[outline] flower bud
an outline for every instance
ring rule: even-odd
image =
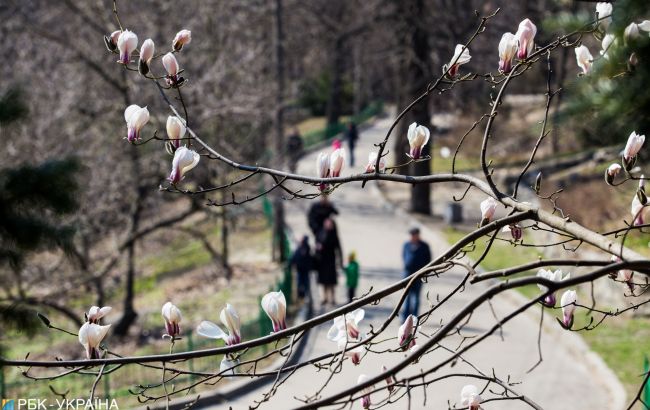
[[[191,31],[186,29],[183,29],[176,34],[172,43],[173,49],[175,51],[180,51],[185,44],[189,44],[191,41]]]
[[[542,178],[542,174],[540,171],[536,177],[535,182],[535,183],[533,188],[535,193],[538,195],[541,189]]]
[[[123,64],[129,64],[130,60],[130,56],[133,51],[137,48],[138,42],[138,38],[136,34],[128,30],[124,30],[118,37],[117,46],[119,50],[120,54],[120,58],[119,62]]]
[[[565,329],[571,329],[574,321],[574,312],[576,308],[577,298],[577,293],[573,290],[568,290],[563,293],[561,299],[561,303],[563,315],[562,323]]]
[[[118,30],[113,32],[110,36],[104,36],[104,41],[107,48],[110,52],[115,52],[117,49],[117,45],[120,33],[122,32]]]
[[[428,143],[430,136],[430,132],[428,128],[413,122],[409,127],[407,133],[407,138],[410,146],[410,150],[409,155],[412,159],[416,160],[421,157],[422,148]]]
[[[268,292],[262,299],[261,304],[263,309],[272,322],[273,332],[277,332],[287,328],[286,319],[286,300],[282,291],[275,292]]]
[[[339,177],[342,168],[345,162],[345,148],[339,148],[334,151],[330,156],[330,162],[329,169],[332,177]]]
[[[615,178],[620,172],[622,168],[620,164],[617,163],[613,163],[606,169],[605,174],[605,180],[608,185],[612,185]]]
[[[164,319],[165,323],[165,328],[168,336],[174,338],[180,334],[180,328],[179,324],[182,319],[182,317],[180,309],[170,302],[168,302],[163,305],[162,310],[162,315]]]
[[[525,59],[533,53],[534,47],[534,40],[537,30],[536,26],[532,22],[530,19],[527,18],[519,24],[518,30],[515,36],[518,41],[518,50],[517,57],[521,60]]]
[[[517,38],[514,34],[508,32],[504,33],[500,41],[498,49],[499,53],[499,69],[502,73],[507,74],[512,70],[512,61],[516,53],[518,48],[519,42]]]
[[[498,202],[491,197],[489,197],[480,203],[481,215],[481,221],[480,226],[483,226],[490,222],[493,217],[495,213]]]
[[[184,120],[176,116],[168,116],[166,124],[166,129],[168,137],[175,148],[179,148],[181,145],[181,140],[184,136],[186,132],[186,128]]]
[[[140,51],[139,70],[142,75],[146,75],[150,71],[149,66],[153,57],[155,49],[154,42],[150,39],[148,39],[143,42]]]

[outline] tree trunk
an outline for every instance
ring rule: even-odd
[[[410,8],[412,25],[411,39],[412,56],[408,64],[408,78],[410,102],[424,91],[430,78],[429,57],[430,52],[427,34],[418,22],[418,18],[426,13],[423,0],[415,0]],[[426,184],[412,185],[410,211],[427,215],[431,214],[430,186]],[[427,99],[414,106],[410,114],[411,120],[431,129],[430,116],[428,110]],[[431,173],[430,160],[426,159],[411,165],[411,174],[417,176],[427,175]],[[423,147],[422,157],[429,157],[431,141]]]
[[[341,114],[342,86],[344,70],[344,40],[339,36],[334,43],[332,53],[332,62],[330,76],[330,91],[327,106],[327,128],[330,129],[338,124]]]
[[[285,64],[284,57],[284,39],[282,15],[283,13],[283,7],[282,0],[275,0],[275,28],[276,62],[276,98],[274,155],[277,169],[282,169],[284,166],[284,150],[285,146],[284,137],[284,109],[283,111],[285,82],[284,79]],[[277,261],[284,262],[286,255],[285,242],[284,238],[285,232],[285,223],[284,204],[282,198],[282,192],[279,188],[272,192],[273,206],[273,260]]]
[[[114,326],[113,331],[117,336],[126,336],[130,327],[133,325],[137,317],[137,313],[134,308],[133,302],[134,296],[134,286],[136,271],[136,265],[135,256],[136,252],[135,247],[137,241],[133,241],[128,245],[127,252],[127,274],[125,284],[125,296],[123,302],[123,314],[119,322]],[[135,205],[131,214],[131,223],[129,237],[138,232],[144,197],[147,188],[142,185],[142,181],[137,183]],[[141,175],[140,157],[138,147],[129,145],[127,148],[132,162],[133,175]],[[126,106],[130,105],[130,98],[126,87],[123,94]],[[126,78],[124,73],[123,78],[126,84]]]

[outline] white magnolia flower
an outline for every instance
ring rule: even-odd
[[[415,121],[409,127],[407,133],[407,138],[409,142],[410,148],[409,156],[414,159],[419,159],[421,156],[422,148],[428,143],[430,136],[430,132],[428,128],[422,125],[418,125]]]
[[[517,56],[521,61],[531,55],[534,49],[534,39],[538,30],[533,22],[527,18],[519,24],[517,33],[515,35],[517,39],[519,44]]]
[[[514,57],[517,52],[519,41],[517,37],[513,34],[509,32],[503,34],[498,47],[499,53],[499,70],[505,74],[509,73],[512,69],[512,62]]]
[[[345,162],[345,148],[339,148],[335,150],[330,154],[330,160],[329,169],[332,177],[339,177],[342,168]]]
[[[175,151],[172,163],[172,170],[168,179],[171,183],[176,184],[182,180],[187,172],[194,168],[200,162],[200,155],[194,151],[182,146]]]
[[[222,339],[228,345],[234,345],[241,342],[241,321],[233,306],[228,303],[225,308],[221,310],[220,319],[223,324],[228,329],[228,334],[223,331],[219,326],[212,322],[208,321],[202,321],[197,328],[197,333],[202,336],[214,339]]]
[[[482,220],[481,225],[485,225],[491,221],[495,213],[498,203],[496,200],[491,197],[486,198],[488,199],[483,200],[480,204],[481,216]]]
[[[397,337],[398,345],[403,348],[409,349],[416,344],[415,337],[415,330],[418,322],[418,318],[413,315],[409,315],[404,322],[398,329]]]
[[[611,16],[613,11],[613,7],[611,3],[607,2],[598,2],[596,5],[596,10],[597,18],[600,19],[599,24],[606,31],[612,20]]]
[[[113,308],[108,306],[101,308],[97,306],[92,306],[86,314],[86,318],[88,323],[98,324],[100,319],[107,315]]]
[[[448,147],[444,146],[440,148],[440,156],[445,159],[450,157],[451,155],[451,151]]]
[[[377,162],[377,160],[378,152],[374,151],[369,153],[368,159],[368,163],[365,170],[366,173],[370,173],[375,172],[375,166]],[[382,157],[379,162],[379,172],[384,172],[386,167],[386,163]]]
[[[317,168],[317,175],[321,178],[327,178],[329,175],[329,169],[330,161],[329,154],[324,153],[320,152],[317,158],[316,164]]]
[[[482,401],[479,391],[477,387],[473,385],[465,385],[461,391],[461,405],[466,406],[468,410],[478,410]]]
[[[180,51],[184,45],[189,44],[191,41],[191,31],[186,29],[183,29],[176,34],[172,43],[173,49],[176,51]]]
[[[155,46],[153,40],[149,39],[146,39],[143,43],[140,50],[140,60],[144,61],[148,65],[151,61],[153,57],[155,50]]]
[[[140,139],[140,131],[143,126],[149,121],[150,116],[147,107],[141,107],[135,104],[132,104],[125,109],[124,116],[127,126],[127,137],[126,137],[129,142],[132,142]]]
[[[536,276],[547,279],[551,281],[557,282],[566,280],[570,278],[570,272],[564,275],[562,271],[558,270],[552,271],[544,269],[539,269]],[[554,307],[556,303],[556,297],[554,292],[543,299],[542,304],[549,307]],[[538,283],[538,286],[542,292],[546,292],[549,289],[545,286]]]
[[[330,158],[329,154],[324,153],[320,152],[317,158],[316,164],[317,168],[316,168],[318,176],[321,178],[325,178],[329,177],[330,169],[329,170],[330,164]],[[327,184],[320,184],[318,188],[322,191],[326,190]]]
[[[124,30],[119,36],[117,42],[117,47],[120,53],[120,58],[119,62],[127,65],[130,61],[130,56],[137,47],[138,43],[138,38],[136,34],[128,30]]]
[[[364,351],[363,347],[359,346],[354,348],[348,348],[351,346],[357,344],[362,340],[359,339],[349,339],[344,337],[337,340],[338,347],[341,351],[345,351],[344,356],[349,357],[354,365],[358,365],[361,361],[361,357]]]
[[[334,319],[333,324],[328,331],[327,338],[332,341],[337,341],[342,338],[346,338],[346,332],[349,339],[358,339],[360,336],[359,324],[364,317],[365,313],[364,309],[356,309],[355,311],[347,313],[343,316],[339,316]]]
[[[109,329],[110,329],[111,325],[102,326],[94,323],[85,322],[80,328],[78,334],[79,343],[85,348],[87,359],[100,359],[100,354],[99,347],[102,341],[106,336]]]
[[[265,312],[271,320],[273,325],[273,332],[281,331],[287,328],[286,321],[286,300],[282,291],[278,291],[276,292],[269,292],[262,298],[261,305]]]
[[[606,34],[603,38],[603,39],[601,43],[602,50],[601,48],[600,53],[605,59],[609,59],[609,57],[608,53],[610,49],[611,48],[615,45],[616,37],[612,34]]]
[[[471,56],[468,48],[461,44],[457,44],[454,55],[448,64],[443,65],[443,73],[447,72],[450,77],[455,77],[458,73],[459,67],[467,63],[471,60]]]
[[[370,392],[373,390],[374,386],[365,387],[362,391],[363,396],[361,398],[361,404],[363,409],[369,409],[371,404],[370,396]],[[358,376],[357,385],[367,382],[370,379],[364,374],[362,374]]]
[[[164,319],[167,335],[173,338],[180,334],[180,327],[179,325],[182,319],[182,315],[180,309],[176,306],[170,302],[166,302],[162,308],[162,315]]]
[[[176,148],[179,148],[181,144],[181,140],[184,136],[186,132],[186,126],[184,120],[176,116],[168,116],[166,124],[166,129],[168,137]]]
[[[168,75],[168,84],[173,85],[178,81],[179,65],[177,60],[173,53],[169,52],[162,57],[162,63]]]
[[[592,55],[587,47],[583,45],[575,48],[576,59],[578,65],[583,71],[584,75],[588,74],[591,70],[593,62],[593,58]]]
[[[573,315],[576,308],[575,304],[577,303],[577,293],[573,290],[568,290],[563,293],[561,299],[561,303],[563,314],[563,318],[562,322],[564,326],[568,329],[572,328],[574,318]]]
[[[233,376],[237,373],[236,368],[239,364],[239,360],[230,360],[227,356],[227,355],[222,358],[222,360],[220,364],[219,372],[226,376],[229,375],[233,375]]]
[[[623,156],[626,161],[632,160],[638,153],[642,147],[645,141],[645,135],[641,135],[633,131],[628,138],[625,148],[623,152]]]

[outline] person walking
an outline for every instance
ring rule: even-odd
[[[359,273],[359,265],[356,259],[356,254],[354,251],[349,253],[348,258],[348,265],[344,268],[346,276],[346,284],[348,292],[348,303],[352,302],[355,296],[357,285],[358,287]]]
[[[303,140],[297,128],[293,128],[291,135],[287,138],[287,152],[289,169],[292,174],[296,172],[297,163],[303,154]]]
[[[336,306],[335,295],[335,287],[337,283],[337,266],[342,266],[342,255],[340,243],[335,223],[332,218],[325,218],[322,230],[318,233],[316,249],[317,250],[318,282],[322,286],[323,294],[321,304],[324,306],[329,303]]]
[[[315,238],[317,238],[323,227],[323,224],[325,220],[333,215],[337,215],[338,211],[329,200],[328,195],[322,195],[319,201],[314,203],[310,208],[307,216],[308,220],[308,224]]]
[[[290,266],[295,267],[297,276],[297,290],[298,298],[302,299],[306,297],[311,297],[310,286],[310,280],[309,275],[314,266],[313,259],[309,242],[309,236],[304,235],[298,247],[294,252],[290,261]]]
[[[420,238],[420,232],[419,228],[415,227],[409,230],[410,238],[403,246],[402,255],[404,266],[404,270],[403,275],[405,278],[410,276],[428,264],[432,258],[429,245]],[[404,322],[409,315],[418,316],[420,292],[422,284],[422,280],[417,280],[410,289],[405,300],[401,316]]]
[[[355,162],[354,151],[357,141],[359,137],[358,131],[355,122],[350,122],[347,129],[346,134],[346,139],[348,143],[350,154],[350,166],[354,168]]]

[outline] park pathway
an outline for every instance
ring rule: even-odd
[[[543,361],[531,374],[526,373],[538,360],[537,341],[540,310],[535,306],[531,311],[509,322],[501,334],[497,332],[465,357],[488,375],[494,371],[501,379],[514,381],[513,389],[528,396],[547,410],[619,410],[618,381],[612,380],[608,370],[587,359],[589,353],[576,335],[561,330],[552,318],[546,317],[542,339]],[[368,183],[365,188],[356,183],[342,186],[333,193],[331,199],[340,212],[337,221],[344,254],[356,250],[362,273],[358,295],[382,288],[401,278],[401,245],[408,237],[407,231],[413,222],[406,213],[397,211],[385,201],[375,183]],[[319,391],[330,373],[306,366],[280,386],[272,399],[259,409],[289,409],[302,405],[300,399]],[[469,383],[480,384],[467,378],[452,378],[428,388],[425,396],[421,388],[413,389],[409,408],[406,397],[383,408],[398,409],[445,409],[459,403],[459,393],[462,386]],[[382,354],[369,353],[357,367],[348,360],[344,362],[342,372],[334,377],[319,395],[323,397],[355,384],[360,374],[373,375],[380,371],[382,365],[390,366],[404,357],[404,353]],[[362,170],[374,143],[382,140],[390,124],[390,119],[380,119],[369,128],[361,132],[359,145],[356,150],[357,166],[353,170],[346,164],[344,175]],[[473,285],[457,295],[429,320],[424,328],[428,334],[486,287]],[[464,274],[459,270],[446,273],[423,287],[421,312],[427,305],[427,293],[430,300],[442,297],[459,283]],[[287,219],[296,239],[309,232],[305,216],[311,201],[295,200],[287,202]],[[312,330],[301,360],[331,351],[336,347],[326,337],[330,322]],[[380,325],[398,300],[396,296],[386,297],[378,306],[368,307],[361,328],[363,332]],[[462,332],[467,336],[479,334],[494,324],[495,319],[488,305],[482,305]],[[502,317],[522,304],[522,297],[514,292],[492,300],[496,317]],[[435,256],[448,247],[443,237],[432,229],[422,228],[422,238],[430,244]],[[246,409],[268,389],[269,385],[243,395],[227,405],[236,410]],[[421,362],[404,369],[403,374],[414,374],[431,366],[446,355],[441,351],[427,355]],[[524,409],[531,408],[519,401],[495,401],[484,404],[483,409]],[[314,175],[316,153],[308,154],[299,164],[299,172]],[[460,373],[471,371],[465,363],[458,363],[452,368],[444,367],[436,376],[454,372]],[[443,341],[443,346],[454,349],[461,339],[453,337]],[[339,276],[338,303],[344,302],[344,280]],[[387,331],[387,337],[395,336],[399,323],[392,323]],[[316,296],[316,314],[323,313]],[[352,408],[361,409],[360,403],[354,403]],[[385,398],[384,394],[378,394],[374,400]],[[492,391],[499,391],[499,387],[491,386]],[[391,340],[385,343],[391,346],[396,342]],[[486,391],[486,398],[495,396]],[[222,404],[213,408],[228,408]]]

